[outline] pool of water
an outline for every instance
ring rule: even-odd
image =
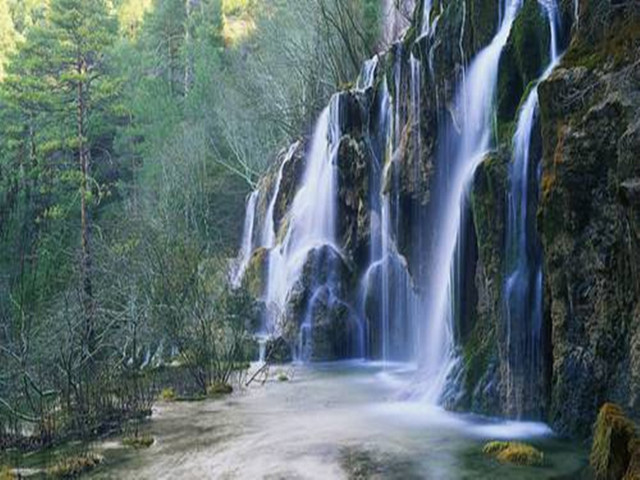
[[[95,479],[369,479],[560,479],[583,478],[580,472],[588,462],[584,447],[557,438],[544,424],[496,421],[475,416],[453,414],[420,402],[404,400],[416,376],[409,365],[386,366],[353,362],[329,365],[287,367],[280,369],[290,377],[289,382],[278,381],[275,374],[264,384],[255,383],[223,400],[211,400],[195,403],[165,403],[157,405],[148,427],[157,442],[148,450],[134,451],[122,449],[117,442],[106,442],[97,446],[105,458],[104,464],[87,477]],[[541,467],[518,467],[501,465],[482,454],[482,446],[493,439],[520,439],[533,444],[545,453],[545,465]]]

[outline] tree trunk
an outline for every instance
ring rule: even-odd
[[[77,111],[77,126],[78,154],[81,173],[81,273],[83,304],[85,323],[85,338],[84,353],[89,360],[93,352],[94,327],[93,323],[94,309],[92,277],[91,272],[92,268],[91,245],[91,221],[88,206],[88,201],[90,170],[90,156],[85,143],[85,118],[86,114],[85,91],[85,84],[82,78],[86,69],[84,60],[79,60],[77,70],[80,78],[78,82],[76,103]]]

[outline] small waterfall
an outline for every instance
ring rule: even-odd
[[[373,83],[375,78],[375,75],[379,61],[378,55],[376,55],[365,62],[363,66],[362,70],[357,80],[355,90],[358,92],[363,93],[367,90],[373,87]]]
[[[258,196],[259,198],[259,191],[255,190],[250,195],[247,202],[241,247],[235,270],[232,273],[231,283],[234,288],[238,288],[242,281],[243,276],[250,261],[253,250],[253,241],[255,218]]]
[[[431,255],[431,271],[425,315],[427,324],[424,352],[425,374],[430,384],[425,393],[425,399],[434,402],[439,401],[454,360],[453,345],[453,323],[456,304],[455,277],[460,256],[458,252],[463,225],[463,212],[470,182],[476,169],[491,146],[493,108],[500,56],[505,45],[521,3],[520,0],[507,0],[507,6],[497,33],[489,45],[477,54],[463,80],[457,93],[455,110],[460,118],[457,123],[460,127],[460,134],[454,128],[448,143],[449,149],[440,160],[451,159],[447,181],[440,191],[439,210],[433,226],[438,233],[435,248]]]
[[[261,246],[272,249],[275,245],[277,233],[276,230],[276,222],[274,214],[276,203],[279,195],[284,169],[295,153],[299,146],[299,142],[296,142],[291,145],[282,162],[279,168],[272,196],[266,212],[261,239]]]
[[[268,311],[265,328],[269,333],[278,332],[283,326],[278,324],[285,310],[288,296],[299,279],[310,252],[315,249],[328,245],[338,252],[336,244],[337,176],[336,156],[340,137],[339,110],[339,94],[332,98],[329,106],[322,112],[316,125],[310,149],[307,155],[305,170],[300,187],[294,198],[288,217],[288,226],[286,234],[281,244],[275,246],[270,254],[267,285],[265,298]]]
[[[420,37],[427,36],[430,34],[431,26],[431,18],[432,0],[424,0],[423,7],[421,28]]]
[[[536,400],[541,392],[544,375],[544,366],[542,354],[542,304],[543,300],[542,289],[543,274],[541,245],[537,234],[535,217],[539,185],[539,158],[532,158],[532,139],[539,111],[538,84],[549,76],[559,61],[557,41],[557,6],[552,3],[544,3],[550,27],[550,63],[530,93],[519,113],[516,130],[513,140],[513,160],[510,167],[510,191],[508,199],[507,252],[507,274],[505,285],[507,336],[506,348],[508,360],[507,393],[507,404],[511,413],[519,418],[530,414],[539,418],[541,405]]]

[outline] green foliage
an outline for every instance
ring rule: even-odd
[[[46,445],[62,437],[92,436],[112,427],[115,422],[144,417],[159,394],[169,400],[179,394],[204,396],[210,385],[229,384],[246,371],[258,311],[246,289],[230,290],[227,276],[229,260],[236,252],[247,193],[271,164],[277,152],[309,127],[338,84],[355,80],[362,60],[371,54],[378,29],[377,3],[372,0],[279,0],[272,2],[216,0],[0,0],[0,64],[7,59],[5,77],[0,82],[0,313],[0,434],[19,438],[25,421],[34,432],[34,441]],[[160,366],[178,362],[192,382],[160,393],[154,383]],[[231,15],[253,26],[232,44],[225,44],[224,30]]]

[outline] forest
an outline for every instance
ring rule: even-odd
[[[94,0],[3,0],[0,4],[1,44],[0,125],[0,366],[0,445],[20,441],[25,421],[33,434],[27,438],[41,447],[68,437],[95,435],[124,418],[146,415],[155,392],[158,370],[174,361],[187,371],[195,388],[204,393],[250,359],[250,331],[255,309],[246,293],[228,288],[228,265],[237,252],[245,197],[284,146],[302,132],[332,91],[356,77],[360,62],[370,53],[377,30],[377,12],[373,2],[322,0],[272,2],[203,0],[114,1]]]
[[[229,478],[462,479],[467,478],[632,480],[640,477],[640,201],[640,8],[635,0],[0,0],[0,478]]]

